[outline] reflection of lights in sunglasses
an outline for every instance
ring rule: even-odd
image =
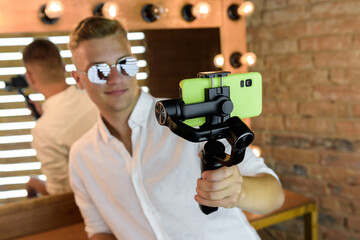
[[[78,72],[85,74],[86,74],[91,82],[97,84],[105,84],[110,74],[111,70],[112,67],[116,67],[119,73],[123,74],[125,76],[134,77],[138,73],[139,67],[138,67],[136,58],[132,57],[124,57],[126,58],[122,58],[116,63],[118,64],[111,65],[111,66],[105,63],[101,63],[97,64],[94,65],[89,68],[88,72],[83,72],[78,70]]]

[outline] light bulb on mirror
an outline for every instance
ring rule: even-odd
[[[241,16],[247,16],[251,15],[254,11],[254,5],[253,3],[249,1],[247,1],[243,2],[239,7],[238,10],[238,14]]]
[[[161,18],[165,17],[168,13],[169,12],[168,8],[163,5],[165,4],[159,3],[155,5],[151,4],[146,4],[142,9],[142,16],[145,21],[149,22],[153,22]]]
[[[182,9],[182,15],[184,19],[185,20],[189,22],[194,21],[196,18],[203,19],[207,18],[210,14],[211,10],[211,7],[209,3],[205,2],[200,2],[195,5],[190,4],[186,4]]]
[[[251,52],[246,52],[248,53],[245,53],[241,56],[240,61],[243,64],[249,66],[253,66],[256,62],[257,59],[255,54]]]
[[[228,15],[231,20],[238,20],[242,17],[241,16],[245,17],[251,15],[254,11],[255,8],[253,3],[249,1],[246,1],[241,4],[242,5],[235,4],[231,4],[228,9]]]
[[[47,16],[52,19],[59,18],[62,16],[63,12],[63,4],[59,1],[51,1],[47,3],[44,11],[45,11],[46,16]]]
[[[208,17],[211,11],[211,9],[210,4],[209,4],[206,2],[199,2],[199,3],[195,5],[192,9],[192,13],[194,17],[201,19],[204,19]]]
[[[214,65],[218,68],[222,68],[224,66],[224,62],[225,62],[223,54],[217,54],[214,58]]]
[[[103,5],[102,10],[103,16],[109,18],[115,18],[117,16],[119,9],[119,5],[114,2],[107,2]]]
[[[118,15],[119,9],[119,7],[117,3],[113,2],[109,1],[111,2],[101,3],[96,5],[93,10],[93,15],[96,16],[102,16],[108,18],[114,18]]]
[[[39,16],[41,20],[42,21],[47,24],[53,24],[57,22],[60,18],[62,15],[64,10],[62,2],[55,0],[53,1],[49,1],[48,3],[41,6],[39,12]]]
[[[234,52],[230,57],[230,63],[232,67],[237,68],[238,68],[244,65],[247,66],[253,66],[256,62],[257,58],[255,54],[251,52],[247,52],[243,54],[242,54],[239,52]]]

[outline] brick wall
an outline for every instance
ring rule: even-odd
[[[248,71],[259,71],[263,77],[263,112],[260,117],[252,119],[252,126],[256,135],[255,143],[262,148],[262,154],[268,163],[279,175],[285,188],[298,192],[316,199],[319,206],[319,238],[335,240],[360,239],[360,0],[251,0],[255,5],[255,13],[247,19],[247,34],[248,50],[255,52],[258,58],[257,64]],[[302,222],[294,220],[274,226],[269,230],[276,239],[302,239]]]

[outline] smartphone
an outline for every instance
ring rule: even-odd
[[[262,108],[262,78],[260,73],[256,72],[252,72],[248,73],[232,74],[222,78],[223,86],[230,86],[230,98],[234,106],[231,116],[237,116],[242,119],[245,118],[255,117],[261,114]],[[205,89],[213,87],[213,88],[221,86],[221,77],[217,77],[212,79],[208,78],[199,78],[185,79],[180,82],[180,94],[182,99],[186,105],[189,104],[205,102]],[[198,118],[188,119],[183,122],[188,125],[194,127],[200,126],[205,123],[205,117],[200,117]]]

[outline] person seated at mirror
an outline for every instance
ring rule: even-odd
[[[75,29],[71,32],[69,46],[76,69],[72,74],[79,87],[86,90],[90,98],[98,107],[101,117],[91,130],[74,143],[71,149],[69,162],[70,184],[86,225],[85,229],[90,239],[260,239],[255,230],[247,221],[242,209],[262,214],[278,208],[282,205],[284,198],[283,190],[276,174],[265,164],[263,159],[256,157],[248,147],[243,163],[230,167],[222,167],[216,170],[203,172],[202,179],[198,179],[201,171],[199,153],[203,144],[189,142],[172,133],[170,129],[159,125],[156,119],[154,110],[157,99],[139,89],[136,77],[138,70],[137,62],[131,52],[126,30],[118,21],[99,17],[89,17],[79,23]],[[199,208],[198,204],[214,207],[222,207],[218,211],[210,215],[204,215]]]
[[[26,79],[30,87],[36,91],[44,95],[45,100],[41,106],[38,102],[33,102],[41,116],[37,121],[36,125],[32,131],[33,138],[32,145],[37,154],[37,158],[41,163],[41,171],[46,177],[46,182],[35,177],[31,177],[26,187],[28,191],[28,197],[33,197],[39,194],[45,195],[72,191],[69,185],[68,166],[68,159],[71,145],[81,136],[92,127],[97,120],[98,116],[98,111],[95,105],[89,99],[85,91],[82,91],[75,86],[70,86],[66,83],[65,68],[59,50],[55,44],[48,40],[44,39],[37,39],[23,49],[23,62],[26,69]]]

